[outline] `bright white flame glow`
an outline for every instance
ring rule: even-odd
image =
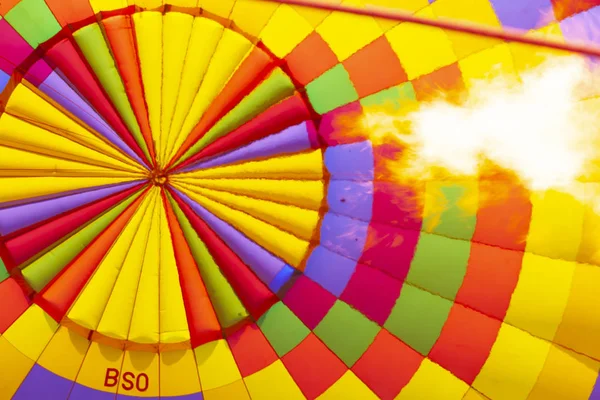
[[[582,58],[562,57],[548,62],[520,76],[520,81],[499,77],[490,80],[473,82],[464,103],[458,105],[441,99],[419,105],[418,109],[403,115],[395,115],[383,110],[367,111],[363,125],[374,140],[381,139],[398,141],[411,150],[412,157],[404,166],[406,174],[427,179],[433,168],[441,169],[454,176],[476,176],[490,162],[517,175],[523,185],[534,191],[555,190],[566,191],[574,184],[589,177],[591,167],[600,157],[598,143],[600,122],[599,103],[594,100],[581,101],[584,91],[592,85],[593,78]]]

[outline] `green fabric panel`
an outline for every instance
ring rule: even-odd
[[[418,288],[405,284],[402,289],[401,294],[394,307],[384,326],[389,331],[405,343],[426,357],[440,335],[442,329],[448,317],[453,302]]]
[[[0,282],[4,281],[6,279],[10,276],[2,259],[0,259]]]
[[[290,79],[281,69],[277,68],[272,73],[220,120],[191,148],[184,154],[184,159],[189,157],[202,149],[219,138],[225,135],[254,118],[268,108],[293,94],[295,90],[295,86]]]
[[[306,90],[309,100],[317,113],[324,114],[339,107],[358,100],[359,96],[354,87],[348,73],[342,64],[338,64],[307,85]]]
[[[11,9],[4,17],[26,41],[35,49],[40,44],[48,40],[61,30],[60,25],[46,4],[44,0],[22,0]]]
[[[360,100],[362,107],[386,106],[390,106],[395,109],[399,109],[404,105],[417,102],[415,92],[411,82],[407,82],[400,85],[389,88],[368,96]]]
[[[324,318],[314,330],[315,334],[349,367],[355,364],[374,340],[381,328],[362,314],[345,303],[337,299],[337,301]]]
[[[130,131],[148,158],[150,159],[148,150],[126,92],[117,67],[113,59],[100,27],[96,23],[87,26],[77,31],[73,36],[77,43],[99,80],[102,86],[106,91]]]
[[[432,211],[429,211],[423,220],[423,226],[425,231],[441,235],[470,241],[472,239],[476,225],[476,214],[478,207],[478,183],[472,183],[456,184],[450,183],[436,184],[428,194],[433,200],[434,205]]]
[[[137,193],[124,200],[81,229],[57,246],[46,253],[26,267],[23,271],[23,276],[33,289],[39,292],[67,265],[99,235],[139,196],[141,192]]]
[[[224,327],[230,327],[248,317],[249,314],[237,296],[211,255],[206,246],[198,236],[191,224],[172,197],[168,195],[169,201],[178,220],[193,256],[198,266],[204,283],[220,323]]]
[[[452,239],[422,232],[416,250],[407,278],[407,282],[453,301],[461,285],[465,275],[470,254],[470,242],[462,240]]]
[[[280,301],[270,308],[268,312],[263,315],[257,322],[258,325],[277,353],[281,357],[286,354],[298,345],[309,335],[310,331],[292,312],[292,311]]]

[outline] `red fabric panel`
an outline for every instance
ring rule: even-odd
[[[175,256],[190,334],[192,347],[195,348],[205,343],[222,338],[221,328],[196,262],[186,241],[184,234],[170,205],[163,192],[162,195],[173,242]]]
[[[257,325],[253,323],[245,326],[227,338],[228,343],[243,378],[248,376],[265,368],[270,365],[279,358]]]
[[[283,357],[282,361],[301,390],[308,399],[315,399],[342,377],[347,370],[346,365],[322,342],[311,332],[302,342]]]
[[[18,283],[13,278],[9,278],[0,283],[0,310],[0,334],[4,333],[20,315],[24,313],[29,306],[30,302]]]
[[[409,382],[419,368],[424,357],[416,351],[408,346],[384,329],[379,332],[379,333],[372,344],[351,369],[369,388],[370,388],[382,399],[393,399]]]
[[[523,252],[504,249],[473,242],[467,268],[466,274],[461,287],[457,294],[455,301],[492,317],[503,320],[509,306],[512,294],[516,287],[519,277],[523,256]]]
[[[465,382],[471,385],[481,370],[489,355],[500,328],[501,322],[460,305],[454,304],[439,338],[429,354],[429,359],[446,369]]]
[[[201,218],[194,213],[192,209],[175,194],[171,193],[175,200],[190,222],[197,234],[207,247],[211,255],[242,302],[251,315],[255,320],[259,319],[268,309],[278,301],[277,296],[268,289],[258,278],[241,260],[210,228]]]

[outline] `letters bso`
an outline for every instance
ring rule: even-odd
[[[122,378],[120,385],[123,390],[128,391],[135,389],[140,392],[144,392],[148,389],[149,385],[149,378],[147,374],[141,373],[137,375],[132,372],[127,371],[123,373]],[[104,387],[116,387],[119,383],[119,370],[112,368],[107,368],[104,383]]]

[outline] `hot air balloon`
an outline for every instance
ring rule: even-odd
[[[353,8],[357,13],[291,1],[219,0],[1,0],[0,11],[0,399],[254,399],[466,399],[600,399],[600,319],[599,218],[592,208],[558,190],[538,197],[514,178],[492,175],[472,180],[430,179],[408,183],[394,178],[403,171],[390,171],[389,161],[403,157],[402,149],[347,124],[372,106],[408,110],[443,94],[452,103],[493,70],[516,78],[549,56],[584,50],[598,41],[600,2],[592,0],[485,0],[327,1],[320,5]],[[393,11],[407,20],[368,15],[366,3]],[[598,195],[597,182],[582,184],[588,196]],[[579,56],[594,65],[592,54]]]

